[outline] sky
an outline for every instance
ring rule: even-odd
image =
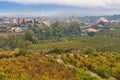
[[[55,17],[60,16],[64,17],[62,16],[69,16],[73,15],[78,16],[90,16],[107,15],[116,15],[120,14],[120,0],[0,0],[0,15],[2,16],[6,16],[21,15],[25,15],[40,16]]]

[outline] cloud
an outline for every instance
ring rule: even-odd
[[[20,7],[15,7],[15,9],[13,5],[9,5],[13,7],[10,7],[8,6],[8,9],[5,5],[5,8],[3,7],[4,8],[2,12],[0,14],[1,15],[7,15],[11,14],[9,15],[24,14],[22,15],[26,14],[42,16],[69,16],[71,15],[82,16],[99,15],[107,15],[120,14],[120,0],[0,0],[0,1],[13,2],[20,4],[24,4],[26,6],[20,5]],[[49,4],[46,6],[47,5],[42,5],[46,7],[43,8],[39,7],[39,4]],[[50,8],[49,5],[50,4],[55,4],[55,7]],[[69,7],[67,7],[61,6],[57,7],[56,5],[65,5]],[[76,6],[74,7],[70,7],[71,6]],[[38,5],[37,7],[35,6]],[[2,8],[0,9],[1,10],[2,10]],[[42,9],[44,10],[41,10]]]
[[[76,6],[80,7],[78,6],[83,7],[90,7],[91,8],[92,7],[97,8],[95,7],[109,8],[118,8],[119,5],[120,7],[120,0],[6,0],[6,1],[14,2],[22,4],[52,4],[63,5]],[[1,0],[1,1],[5,1],[5,0]]]

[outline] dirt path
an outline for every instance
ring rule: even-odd
[[[58,63],[62,63],[65,64],[61,57],[61,55],[58,55],[57,61]]]
[[[91,74],[91,76],[99,78],[101,80],[107,80],[105,79],[104,79],[97,74],[87,69],[86,72],[90,74]],[[67,65],[67,66],[77,68],[74,66],[69,64],[65,64],[63,60],[62,59],[61,55],[58,55],[57,62],[60,63]]]
[[[102,78],[99,76],[99,75],[89,70],[86,70],[87,73],[91,74],[91,76],[99,78],[101,80],[107,80]]]

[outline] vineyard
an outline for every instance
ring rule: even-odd
[[[120,54],[118,53],[99,53],[91,54],[87,55],[79,53],[80,54],[64,54],[63,53],[62,58],[66,64],[69,64],[74,66],[78,68],[83,68],[87,70],[89,70],[97,74],[103,78],[108,80],[111,79],[109,80],[113,80],[115,79],[120,80],[120,74],[119,76],[120,72],[119,73],[120,69]]]
[[[94,46],[92,47],[96,48],[97,51],[104,52],[120,52],[120,38],[108,37],[103,37],[97,36],[93,37],[85,36],[82,36],[73,38],[62,39],[62,41],[54,42],[56,41],[44,41],[44,43],[35,44],[31,46],[31,49],[36,50],[48,50],[48,51],[56,48],[65,50],[68,49],[72,49],[70,48],[81,50],[79,51],[83,51],[85,47],[86,48],[88,46]]]
[[[94,77],[93,77],[82,68],[74,68],[67,66],[63,64],[58,63],[55,57],[56,56],[51,55],[47,56],[43,54],[35,53],[34,54],[28,55],[28,54],[25,56],[12,57],[8,58],[4,58],[0,59],[0,80],[69,80],[67,79],[74,80],[99,80],[98,78]]]
[[[120,53],[120,43],[120,39],[115,37],[96,36],[92,37],[86,36],[81,36],[77,37],[69,37],[51,40],[44,40],[40,42],[28,44],[31,42],[27,41],[26,42],[25,47],[22,42],[18,42],[21,47],[21,48],[14,50],[9,50],[1,49],[0,52],[0,80],[120,80]]]
[[[39,79],[46,80],[69,80],[67,79],[74,80],[120,80],[120,58],[120,54],[118,53],[112,53],[108,52],[104,53],[97,52],[93,53],[82,53],[76,52],[70,53],[54,54],[56,53],[51,54],[47,54],[35,52],[31,52],[27,51],[23,50],[25,51],[20,51],[16,53],[10,55],[6,54],[3,57],[2,54],[0,56],[2,56],[0,60],[0,80],[41,80]]]

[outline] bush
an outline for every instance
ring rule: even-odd
[[[88,46],[90,47],[86,47],[83,53],[86,54],[91,54],[96,53],[96,49],[94,47]]]
[[[0,71],[0,80],[14,80],[10,78],[5,74],[5,73]]]
[[[18,53],[15,54],[15,57],[22,56],[27,56],[25,55],[29,54],[33,53],[25,49],[21,49]]]
[[[56,48],[52,50],[47,53],[56,53],[60,54],[64,52],[62,49],[60,49]]]
[[[88,34],[87,32],[88,36],[94,36],[95,34],[95,32],[88,32]]]
[[[9,55],[1,54],[0,55],[0,59],[3,58],[9,58],[10,56]]]

